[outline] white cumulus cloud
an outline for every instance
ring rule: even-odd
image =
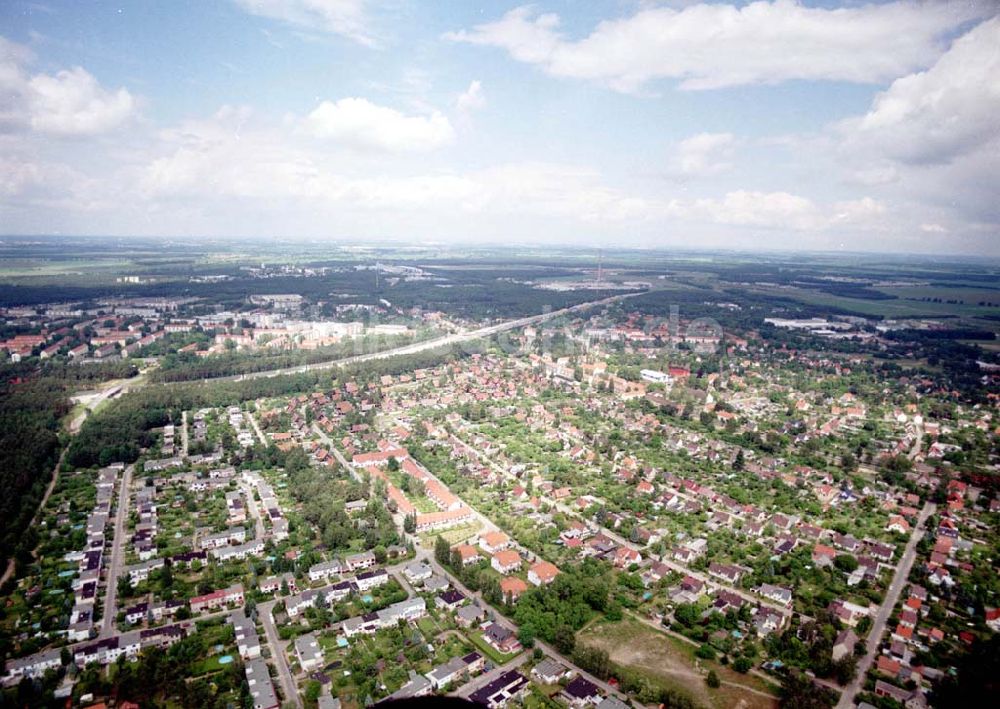
[[[651,80],[678,79],[682,89],[709,89],[801,79],[874,83],[887,81],[929,65],[943,50],[945,34],[983,12],[972,4],[897,2],[833,9],[809,7],[793,0],[761,0],[744,5],[698,3],[680,9],[653,7],[639,10],[632,16],[600,22],[589,35],[576,41],[559,31],[560,19],[555,13],[538,14],[530,5],[513,9],[498,20],[444,35],[450,40],[505,49],[517,61],[540,66],[552,76],[598,81],[620,91],[635,91]]]
[[[465,213],[501,215],[522,214],[558,217],[584,223],[642,218],[651,212],[646,201],[607,185],[598,171],[586,167],[548,163],[508,163],[472,171],[448,172],[413,171],[400,175],[376,172],[355,176],[332,169],[330,161],[305,144],[296,143],[288,134],[260,122],[246,109],[225,107],[209,118],[188,122],[162,133],[157,154],[145,165],[135,181],[139,195],[154,208],[167,204],[219,204],[234,200],[255,206],[296,203],[307,209],[327,210],[335,206],[339,211],[416,210],[438,215]]]
[[[347,97],[334,102],[324,101],[302,120],[302,126],[307,133],[317,138],[326,139],[359,148],[398,152],[415,152],[432,150],[448,144],[454,139],[454,130],[448,118],[436,110],[428,115],[407,115],[394,109],[374,104],[366,99]]]
[[[106,132],[120,125],[132,115],[136,106],[135,100],[127,89],[123,88],[113,91],[102,88],[96,79],[80,66],[69,70],[63,70],[53,76],[42,74],[32,77],[29,83],[29,98],[30,124],[33,129],[44,132],[68,135],[86,135]]]
[[[946,163],[1000,138],[1000,18],[994,18],[979,25],[955,41],[952,47],[928,70],[897,78],[887,90],[877,95],[869,111],[863,116],[844,122],[841,127],[847,136],[849,149],[880,154],[892,159],[911,164]]]
[[[829,133],[837,145],[836,158],[855,182],[878,188],[880,195],[913,216],[912,231],[926,238],[945,233],[926,229],[922,225],[945,225],[950,237],[964,230],[982,241],[983,234],[1000,227],[1000,203],[998,197],[1000,166],[1000,18],[995,17],[977,24],[953,41],[948,51],[927,69],[900,77],[873,98],[866,113],[833,124]]]
[[[45,134],[68,135],[92,135],[106,132],[119,126],[133,116],[137,108],[136,100],[126,88],[111,90],[102,87],[95,77],[80,66],[60,71],[53,75],[43,73],[31,74],[25,69],[32,56],[27,49],[0,37],[0,93],[4,97],[0,105],[0,129],[29,129]]]

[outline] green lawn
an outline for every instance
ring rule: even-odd
[[[439,509],[430,499],[425,496],[417,497],[410,495],[407,496],[419,513],[431,513],[439,511]]]
[[[198,676],[222,670],[225,666],[219,662],[219,658],[223,655],[216,655],[192,664],[191,671],[191,676]],[[234,656],[234,662],[235,660],[235,653]]]
[[[437,536],[443,536],[449,544],[453,545],[464,541],[478,534],[481,527],[480,522],[473,522],[467,524],[420,535],[421,544],[427,548],[433,548]]]
[[[504,654],[499,652],[485,641],[481,630],[468,635],[470,640],[476,648],[497,665],[501,665],[517,656],[518,653],[512,653]]]
[[[418,627],[428,639],[433,639],[441,630],[431,617],[423,617],[416,622]]]

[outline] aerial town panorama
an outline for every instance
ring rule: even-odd
[[[998,705],[1000,689],[1000,4],[995,0],[168,0],[0,0],[0,709],[977,709]]]

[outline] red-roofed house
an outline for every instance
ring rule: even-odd
[[[500,551],[507,549],[511,546],[511,541],[508,535],[499,531],[486,533],[479,538],[479,546],[489,554],[495,554]]]
[[[477,548],[469,544],[463,544],[455,547],[454,550],[457,554],[462,565],[465,566],[478,561],[482,558]]]
[[[889,517],[889,520],[885,530],[895,532],[902,534],[908,534],[910,531],[910,526],[906,519],[899,515],[894,515]]]
[[[813,562],[819,566],[831,565],[837,554],[836,550],[828,546],[820,544],[815,544],[812,556]]]
[[[533,585],[538,586],[544,585],[552,582],[560,572],[558,568],[552,563],[545,561],[540,561],[530,567],[528,573],[528,579]]]
[[[885,655],[881,655],[877,658],[876,668],[878,672],[894,678],[898,675],[901,667],[900,662]]]
[[[518,570],[521,565],[521,559],[517,552],[513,550],[502,550],[493,555],[491,562],[491,566],[497,571],[502,574],[508,574]]]
[[[510,576],[502,579],[500,583],[501,593],[504,599],[517,600],[521,594],[528,590],[527,584],[520,578]]]

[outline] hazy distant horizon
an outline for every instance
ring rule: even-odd
[[[98,4],[9,0],[0,9],[0,228],[10,233],[222,236],[296,234],[309,238],[391,239],[441,242],[585,244],[597,247],[781,249],[1000,256],[1000,16],[997,2],[849,2],[845,0],[628,3],[508,2],[491,4],[292,0]]]
[[[520,250],[561,252],[582,249],[595,257],[602,253],[610,258],[616,253],[649,253],[693,257],[717,255],[722,256],[744,256],[764,255],[775,257],[828,257],[875,256],[897,261],[939,259],[955,262],[972,263],[985,261],[1000,266],[1000,254],[924,252],[909,252],[850,249],[837,250],[773,248],[762,246],[755,248],[697,247],[666,244],[659,246],[636,246],[625,244],[610,246],[588,243],[493,241],[482,242],[442,241],[413,241],[408,239],[344,237],[215,235],[145,235],[87,234],[0,234],[0,247],[4,246],[7,240],[102,240],[117,241],[134,239],[138,242],[196,242],[231,246],[242,240],[249,243],[291,244],[339,247],[361,249],[394,249],[418,251],[445,250],[491,251],[515,248]]]

